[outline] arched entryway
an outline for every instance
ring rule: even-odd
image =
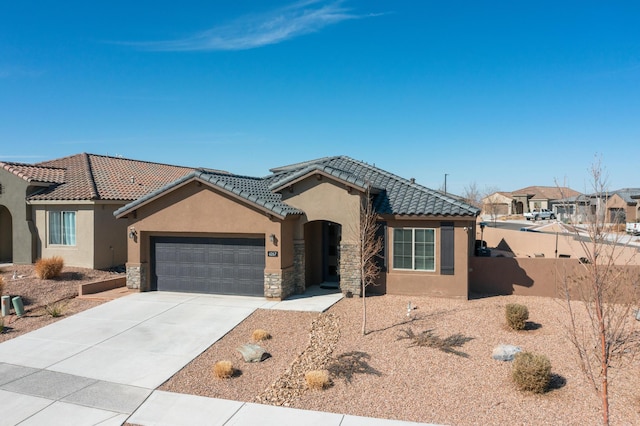
[[[337,223],[329,221],[314,221],[304,224],[305,254],[305,280],[307,285],[314,285],[326,283],[335,283],[336,287],[340,280],[340,244],[342,236],[342,226]]]
[[[11,263],[13,260],[13,237],[12,216],[9,210],[4,206],[0,204],[0,263]]]

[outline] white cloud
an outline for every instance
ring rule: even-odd
[[[162,51],[210,51],[233,50],[246,50],[279,43],[306,34],[316,32],[327,26],[347,20],[358,19],[366,16],[356,15],[349,9],[342,6],[342,1],[310,0],[304,0],[279,9],[258,15],[244,17],[226,25],[215,27],[191,36],[180,39],[154,42],[135,42],[126,44],[149,50]]]

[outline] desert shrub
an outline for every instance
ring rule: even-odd
[[[3,333],[4,331],[4,319],[1,315],[0,317],[0,333]]]
[[[270,333],[263,329],[257,329],[253,331],[252,335],[252,339],[255,341],[262,341],[266,340],[271,339],[271,337]]]
[[[219,361],[214,364],[213,370],[213,374],[216,378],[223,379],[227,379],[233,376],[234,370],[232,363],[230,361],[222,360],[224,361]]]
[[[519,352],[515,357],[512,367],[512,378],[518,389],[535,393],[543,393],[548,389],[551,379],[551,364],[548,358],[544,355],[534,354],[530,352]]]
[[[45,280],[52,279],[57,277],[61,274],[64,264],[64,262],[62,258],[58,256],[54,256],[50,258],[42,258],[37,261],[35,265],[35,270],[36,276],[40,279]]]
[[[313,370],[305,373],[305,381],[309,389],[318,390],[322,390],[330,385],[330,379],[328,370]]]
[[[46,313],[52,317],[56,318],[62,316],[67,305],[61,302],[52,302],[54,303],[49,303],[45,305],[44,309]]]
[[[513,304],[507,304],[505,312],[506,314],[506,319],[508,326],[514,330],[521,330],[525,329],[527,319],[529,318],[528,308],[524,305],[512,303]]]
[[[4,279],[1,275],[0,278],[0,296],[4,294]]]

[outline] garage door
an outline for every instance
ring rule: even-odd
[[[248,295],[263,296],[264,292],[265,240],[254,238],[198,238],[154,237],[152,241],[152,289],[164,291],[174,291],[200,293]]]

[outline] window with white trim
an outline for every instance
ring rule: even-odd
[[[49,211],[49,244],[54,245],[59,245],[76,246],[76,212],[72,211]]]
[[[435,229],[415,228],[403,228],[399,229],[394,229],[393,238],[393,265],[394,269],[435,271]]]

